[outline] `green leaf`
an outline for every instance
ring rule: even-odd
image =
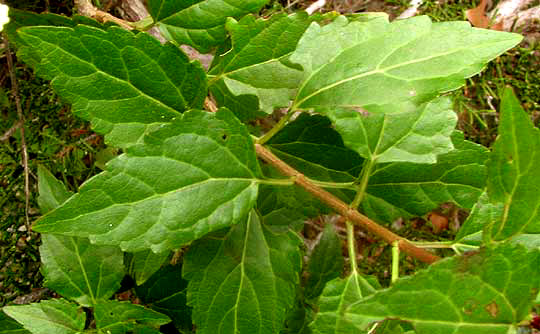
[[[395,162],[435,163],[439,154],[447,153],[454,148],[450,137],[456,125],[457,117],[452,108],[450,98],[442,97],[431,101],[417,108],[413,105],[392,105],[380,106],[376,105],[367,107],[361,111],[353,112],[349,109],[334,109],[326,112],[335,125],[337,131],[342,135],[346,146],[357,152],[364,158],[377,163]]]
[[[378,165],[369,180],[366,197],[361,205],[364,212],[373,219],[383,222],[391,222],[400,217],[409,218],[415,216],[420,216],[436,208],[442,203],[451,202],[462,208],[471,209],[485,188],[486,169],[484,165],[489,153],[486,148],[463,139],[463,134],[455,131],[451,138],[455,149],[445,154],[439,155],[436,164],[420,164],[400,162]]]
[[[343,271],[344,263],[344,259],[342,253],[342,242],[335,230],[333,224],[326,224],[319,241],[315,246],[311,254],[307,267],[308,278],[305,285],[305,296],[309,299],[313,299],[319,296],[322,292],[326,283],[337,277],[339,277]]]
[[[249,13],[257,13],[264,5],[268,3],[268,0],[194,0],[186,1],[164,0],[149,0],[149,10],[152,16],[164,35],[170,40],[174,40],[177,44],[187,44],[192,46],[202,52],[208,52],[212,48],[224,42],[227,36],[225,28],[225,24],[228,17],[240,18]]]
[[[489,226],[491,237],[495,240],[504,240],[521,233],[540,233],[540,193],[538,189],[540,185],[540,132],[532,123],[529,116],[521,107],[511,88],[506,88],[501,102],[500,121],[498,131],[499,135],[493,147],[493,152],[488,163],[488,193],[491,203],[503,203],[502,217]]]
[[[395,105],[407,100],[416,103],[426,102],[441,93],[458,88],[464,84],[464,79],[479,73],[486,63],[521,41],[522,35],[483,29],[471,28],[467,22],[446,22],[434,23],[426,16],[419,16],[404,20],[397,20],[390,23],[383,17],[365,22],[348,22],[345,17],[339,17],[333,22],[323,27],[313,22],[300,41],[296,50],[291,57],[292,62],[300,64],[304,68],[305,78],[293,103],[293,109],[366,107],[373,105]]]
[[[473,245],[480,245],[483,239],[482,230],[487,226],[494,224],[501,219],[503,211],[503,204],[501,203],[492,204],[486,191],[479,198],[477,203],[473,207],[471,212],[459,230],[459,231],[455,238],[457,244],[458,243]]]
[[[540,251],[529,252],[520,246],[502,244],[495,248],[442,260],[411,277],[401,278],[391,288],[381,291],[350,306],[344,317],[359,329],[364,329],[373,322],[390,318],[410,322],[414,327],[417,334],[471,334],[483,334],[514,333],[517,325],[529,315],[531,303],[536,295],[540,280]]]
[[[0,334],[28,334],[32,333],[22,327],[19,323],[9,317],[3,312],[0,311]]]
[[[45,285],[65,297],[76,301],[83,306],[91,306],[96,303],[96,299],[109,299],[119,287],[124,275],[123,264],[123,254],[119,248],[114,246],[100,246],[92,245],[88,239],[71,237],[49,234],[43,234],[40,252],[43,274],[45,278]]]
[[[68,191],[63,183],[59,181],[42,165],[38,165],[38,192],[39,190],[38,204],[42,212],[46,213],[54,209],[66,201],[72,194],[72,193]]]
[[[298,118],[286,126],[267,143],[274,154],[308,177],[321,181],[344,183],[352,183],[359,174],[364,160],[355,152],[345,147],[340,135],[333,128],[328,118],[318,115],[310,115],[306,113],[301,113]],[[329,212],[327,207],[300,187],[292,186],[290,187],[272,187],[271,191],[275,194],[276,202],[285,203],[288,207],[296,210],[308,217],[312,217]],[[327,189],[343,200],[350,202],[354,196],[354,191],[347,189]]]
[[[91,121],[96,131],[108,135],[107,140],[110,144],[123,147],[139,142],[145,133],[165,122],[169,122],[186,110],[201,107],[206,95],[206,80],[204,71],[199,63],[191,63],[185,54],[177,47],[170,44],[162,45],[154,38],[144,33],[134,34],[118,27],[111,27],[106,30],[88,26],[79,25],[73,28],[63,27],[27,27],[19,30],[19,36],[25,43],[19,51],[24,60],[31,59],[39,74],[50,80],[55,91],[73,105],[74,113],[83,119]]]
[[[182,278],[182,267],[178,265],[167,265],[159,270],[153,275],[142,285],[135,288],[137,295],[148,307],[161,313],[165,314],[171,318],[176,328],[182,331],[191,331],[193,327],[191,317],[191,307],[187,306],[187,290],[188,282]]]
[[[310,326],[314,334],[320,333],[321,334],[341,333],[346,334],[358,333],[358,329],[348,320],[343,317],[348,307],[363,298],[372,294],[377,290],[368,281],[356,272],[352,272],[346,279],[337,278],[327,283],[319,300],[319,311]]]
[[[258,98],[254,95],[244,94],[236,96],[230,91],[222,80],[220,80],[210,85],[209,89],[218,106],[225,107],[232,111],[235,115],[238,118],[243,122],[250,121],[259,118],[267,117],[267,114],[259,110],[259,103]]]
[[[168,251],[159,253],[155,253],[150,250],[146,250],[130,254],[129,253],[128,270],[129,274],[134,278],[137,285],[141,285],[147,280],[156,272],[160,269],[162,265],[166,263],[168,258],[170,254]]]
[[[381,222],[391,222],[400,217],[408,218],[414,216],[420,216],[446,202],[453,202],[461,207],[471,209],[484,188],[486,175],[485,162],[490,154],[486,148],[463,139],[463,134],[455,131],[451,137],[454,149],[448,153],[439,155],[437,164],[423,164],[403,162],[396,162],[377,165],[370,178],[366,196],[362,204],[362,210],[371,218]],[[360,173],[364,160],[355,152],[345,147],[340,136],[326,117],[301,114],[297,119],[289,124],[269,141],[269,146],[276,155],[308,177],[321,181],[343,183],[353,183]],[[314,201],[312,196],[297,187],[274,187],[275,200],[287,203],[308,216],[314,216],[324,211],[324,205]],[[354,192],[347,189],[329,189],[333,194],[349,202],[354,198]]]
[[[229,231],[223,231],[195,242],[190,248],[184,259],[184,277],[189,280],[188,293],[189,304],[193,307],[193,319],[199,333],[277,333],[281,330],[288,310],[292,308],[295,298],[295,292],[302,261],[299,249],[301,241],[295,233],[261,224],[257,215],[253,211],[245,221],[234,226]]]
[[[177,120],[146,137],[144,144],[133,146],[124,154],[110,161],[106,171],[92,178],[83,185],[78,193],[60,207],[37,221],[33,229],[42,233],[46,232],[85,237],[98,244],[120,245],[124,251],[134,252],[150,248],[155,252],[162,252],[188,244],[208,233],[234,224],[244,217],[255,204],[260,173],[251,138],[245,127],[228,110],[215,113],[193,111],[187,112]]]
[[[112,334],[122,334],[135,331],[137,333],[159,333],[159,331],[147,331],[150,329],[159,329],[160,326],[171,322],[167,316],[143,307],[144,306],[128,303],[130,302],[121,302],[114,300],[103,300],[95,305],[94,314],[97,329],[103,333]]]
[[[73,334],[80,333],[85,327],[86,314],[79,306],[62,299],[56,299],[52,300],[45,300],[38,303],[34,303],[26,305],[7,306],[2,309],[6,314],[20,323],[29,331],[34,334]]]
[[[231,35],[232,43],[232,49],[220,57],[220,61],[209,73],[215,75],[211,82],[222,81],[233,95],[256,95],[260,101],[257,109],[261,109],[267,113],[271,113],[275,107],[286,107],[293,96],[294,90],[298,87],[303,75],[301,68],[288,62],[288,57],[295,48],[299,40],[312,21],[305,12],[287,16],[285,13],[273,15],[269,20],[257,19],[251,15],[246,16],[239,21],[229,18],[226,27]]]

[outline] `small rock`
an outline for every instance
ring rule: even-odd
[[[21,225],[18,229],[19,232],[25,232],[27,231],[27,227],[25,225]]]

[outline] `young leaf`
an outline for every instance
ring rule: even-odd
[[[334,109],[326,112],[335,125],[336,129],[342,136],[346,146],[357,152],[364,158],[377,163],[393,162],[435,163],[439,154],[447,153],[454,148],[450,137],[456,126],[457,117],[451,106],[450,98],[442,97],[433,100],[419,107],[409,104],[377,106],[366,107],[363,111],[356,112],[346,109]]]
[[[245,221],[234,226],[230,230],[221,232],[195,242],[190,248],[184,259],[184,277],[189,280],[188,293],[189,304],[193,307],[193,319],[199,333],[253,333],[270,334],[277,333],[281,330],[288,310],[292,308],[295,297],[295,292],[302,261],[299,249],[301,241],[295,233],[261,224],[256,213],[252,212]]]
[[[117,246],[100,246],[92,245],[88,239],[49,234],[42,234],[43,243],[40,247],[40,254],[42,263],[43,274],[45,278],[45,285],[65,297],[76,301],[82,306],[93,306],[98,299],[109,299],[119,287],[124,275],[123,264],[123,254]]]
[[[204,71],[199,63],[191,63],[187,57],[179,48],[170,44],[162,45],[154,38],[144,33],[134,34],[118,27],[111,27],[106,30],[88,26],[79,25],[73,28],[63,27],[27,27],[19,30],[19,36],[25,42],[20,51],[24,59],[33,59],[39,74],[52,81],[52,86],[59,95],[73,104],[74,113],[84,119],[91,121],[96,131],[108,135],[107,140],[112,144],[118,146],[127,146],[138,142],[144,134],[158,124],[169,122],[185,110],[201,107],[206,95],[206,80]]]
[[[54,209],[60,205],[68,199],[72,194],[72,193],[68,191],[63,183],[59,181],[42,165],[38,165],[38,189],[39,191],[38,204],[42,212],[46,213]]]
[[[269,0],[196,0],[186,1],[164,0],[149,0],[149,10],[154,20],[160,28],[162,32],[169,40],[173,40],[179,44],[187,44],[192,46],[202,52],[208,52],[214,47],[224,42],[226,38],[225,23],[228,17],[240,18],[247,14],[258,12]]]
[[[146,308],[140,305],[132,304],[128,302],[121,302],[114,300],[102,300],[94,307],[94,315],[96,323],[96,328],[102,333],[114,334],[135,333],[161,333],[157,330],[162,325],[169,323],[170,319],[165,315]],[[149,329],[155,330],[148,332]]]
[[[124,154],[110,161],[106,171],[92,178],[81,187],[80,192],[57,209],[38,220],[33,229],[42,233],[46,232],[85,237],[98,244],[120,245],[123,250],[133,252],[150,248],[155,252],[161,252],[179,247],[199,238],[205,234],[234,224],[244,217],[255,204],[260,173],[250,135],[244,126],[228,110],[215,113],[192,111],[185,113],[177,120],[146,137],[144,144],[133,146]]]
[[[225,27],[230,32],[232,41],[232,49],[222,56],[220,61],[210,72],[214,77],[211,82],[222,81],[234,95],[256,95],[259,100],[259,108],[267,113],[271,113],[275,107],[286,107],[291,99],[302,78],[302,69],[288,62],[288,57],[295,48],[299,40],[311,21],[305,12],[287,16],[285,13],[273,15],[269,20],[257,19],[249,14],[239,21],[229,18]]]
[[[520,246],[501,244],[495,248],[442,260],[413,276],[400,279],[391,288],[378,292],[351,305],[346,311],[345,318],[359,329],[364,329],[372,322],[390,318],[410,322],[414,327],[417,334],[451,334],[493,334],[514,332],[518,323],[528,316],[532,300],[535,298],[540,281],[540,252],[536,250],[531,252]]]
[[[168,265],[163,267],[153,275],[142,285],[134,288],[138,297],[142,300],[144,304],[154,310],[169,316],[172,320],[176,328],[182,331],[191,331],[193,327],[191,317],[191,307],[187,306],[187,290],[188,282],[182,278],[182,267],[179,265]]]
[[[501,104],[501,117],[498,131],[499,135],[494,145],[492,154],[488,166],[488,193],[491,203],[503,203],[502,217],[489,227],[491,236],[494,240],[504,240],[520,233],[540,233],[540,193],[538,189],[540,185],[540,132],[532,123],[529,116],[521,107],[511,88],[507,88],[504,93]]]
[[[319,300],[319,311],[310,327],[314,334],[349,334],[356,333],[358,330],[351,322],[343,317],[348,307],[363,298],[372,294],[377,290],[368,281],[356,272],[352,272],[346,279],[337,278],[327,283]]]
[[[168,251],[159,253],[155,253],[150,250],[146,250],[130,254],[129,253],[128,270],[129,274],[134,278],[137,285],[141,285],[147,280],[165,264],[170,254]]]
[[[6,314],[20,323],[29,331],[34,334],[48,334],[52,333],[59,334],[74,334],[79,333],[84,329],[85,325],[86,315],[82,308],[75,304],[62,299],[56,299],[52,300],[46,300],[36,303],[25,305],[7,306],[2,309]]]
[[[342,243],[332,224],[327,224],[324,229],[319,242],[314,248],[308,262],[307,271],[309,275],[305,285],[305,296],[309,299],[314,299],[320,295],[326,283],[341,275],[344,265],[344,259],[342,253]]]
[[[522,35],[472,28],[465,22],[449,22],[433,23],[426,15],[403,20],[397,20],[390,23],[384,17],[363,22],[348,22],[345,17],[340,17],[330,24],[323,27],[313,22],[300,41],[296,50],[291,57],[292,62],[300,64],[304,68],[305,78],[293,103],[293,109],[327,108],[332,109],[339,107],[364,107],[372,105],[391,105],[409,101],[416,103],[426,102],[440,93],[455,89],[463,85],[465,79],[479,72],[486,63],[521,41]]]
[[[459,231],[455,238],[457,244],[458,243],[473,245],[480,245],[483,239],[482,230],[487,226],[495,224],[495,222],[500,221],[503,211],[503,204],[501,203],[491,204],[487,192],[484,192],[479,198],[477,203],[473,207],[471,212],[459,230]]]

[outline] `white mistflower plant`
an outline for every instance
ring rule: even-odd
[[[9,8],[7,5],[1,4],[0,5],[0,31],[2,31],[5,24],[6,24],[9,22],[9,18],[8,13]]]

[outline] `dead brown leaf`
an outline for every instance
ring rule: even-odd
[[[480,4],[476,7],[472,9],[466,10],[466,16],[470,23],[475,27],[479,28],[483,28],[502,31],[502,22],[498,22],[490,26],[490,18],[486,14],[485,10],[487,5],[487,0],[481,0]]]

